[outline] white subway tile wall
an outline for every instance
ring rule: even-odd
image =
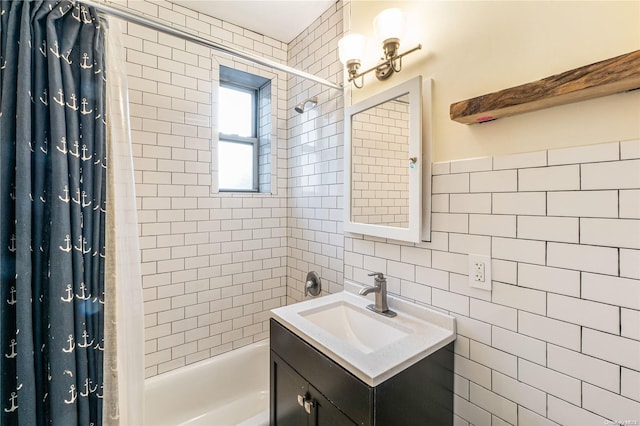
[[[518,425],[600,425],[608,422],[640,422],[640,241],[639,194],[640,184],[639,141],[623,141],[592,146],[433,164],[433,241],[414,245],[347,233],[345,241],[345,278],[367,283],[370,264],[388,274],[390,282],[400,280],[402,285],[392,291],[396,295],[452,313],[458,320],[458,338],[455,344],[455,425],[509,424]],[[466,254],[492,254],[493,291],[489,293],[468,288]]]
[[[316,271],[322,278],[322,294],[341,291],[343,287],[343,257],[344,247],[342,198],[343,192],[343,96],[339,91],[293,76],[289,76],[287,106],[288,145],[287,150],[288,171],[287,180],[288,208],[287,303],[303,300],[306,275],[310,271]],[[337,54],[337,44],[343,33],[343,15],[342,2],[337,2],[326,10],[323,14],[289,44],[288,65],[338,83],[343,80],[342,67]],[[318,96],[318,106],[301,114],[294,111],[294,106],[312,96]]]
[[[287,80],[284,73],[233,59],[204,47],[133,24],[124,24],[136,185],[140,226],[146,337],[146,377],[152,376],[268,337],[269,310],[286,303],[287,211]],[[259,194],[218,194],[214,172],[218,163],[214,144],[217,137],[217,92],[220,64],[272,79],[270,94],[272,107],[262,109],[263,114],[271,114],[271,124],[263,138],[271,141],[270,150],[263,149],[262,155],[271,155],[270,167],[259,170],[270,191]],[[130,0],[121,4],[129,8],[195,31],[215,40],[286,64],[288,46],[283,43],[165,1]]]

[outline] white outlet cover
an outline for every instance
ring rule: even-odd
[[[470,287],[490,291],[492,290],[491,260],[490,256],[469,254],[468,259],[468,267],[469,283]],[[476,274],[475,271],[477,263],[482,263],[484,266],[484,281],[477,281],[475,278]]]

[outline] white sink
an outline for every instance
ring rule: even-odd
[[[455,340],[456,336],[455,320],[452,316],[390,296],[388,297],[389,307],[397,313],[396,317],[391,318],[372,312],[365,307],[373,301],[373,294],[367,297],[355,294],[362,286],[346,281],[345,291],[271,310],[272,317],[310,344],[369,385],[376,386],[394,375]]]
[[[346,343],[351,345],[364,353],[370,353],[405,337],[412,331],[391,321],[385,322],[386,318],[368,310],[364,310],[346,300],[340,300],[325,305],[300,311],[299,315]]]

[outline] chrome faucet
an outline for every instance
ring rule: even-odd
[[[371,304],[367,306],[368,309],[376,313],[391,317],[395,317],[397,314],[389,309],[387,301],[387,296],[386,279],[382,273],[378,272],[368,274],[368,276],[375,276],[374,281],[375,285],[371,287],[365,287],[360,290],[358,294],[365,296],[372,292],[375,293],[375,304]]]

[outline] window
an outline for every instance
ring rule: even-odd
[[[218,162],[218,189],[223,192],[270,192],[270,149],[269,145],[271,129],[270,122],[270,80],[250,74],[221,66],[218,109],[219,125]]]
[[[220,88],[219,108],[219,186],[221,190],[250,191],[257,190],[257,174],[255,168],[258,151],[256,131],[257,127],[256,110],[256,91],[254,90],[223,83]]]

